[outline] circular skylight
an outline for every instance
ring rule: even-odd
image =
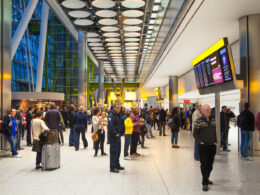
[[[62,2],[62,6],[69,9],[80,9],[86,6],[86,3],[82,1],[78,0],[73,0],[75,1],[70,0],[66,0]]]
[[[121,43],[107,43],[107,46],[121,46]]]
[[[126,21],[125,19],[123,23],[127,25],[138,25],[142,23],[143,21],[140,19],[126,19]]]
[[[104,26],[106,27],[102,27],[101,30],[105,32],[114,32],[119,30],[119,28],[115,26]]]
[[[123,16],[131,18],[132,16],[132,18],[136,17],[140,17],[144,15],[145,14],[141,11],[137,10],[126,10],[128,11],[124,11],[123,14],[122,12]]]
[[[104,48],[102,47],[91,47],[92,50],[104,50]]]
[[[88,19],[78,19],[74,21],[74,24],[81,26],[88,26],[93,24],[93,21],[92,21]]]
[[[92,4],[93,6],[98,8],[105,9],[111,8],[115,6],[115,2],[111,0],[96,0],[92,2]]]
[[[128,42],[124,44],[126,45],[124,46],[138,46],[140,44],[138,43],[132,42]]]
[[[130,33],[125,33],[124,36],[127,37],[139,37],[140,35],[140,33],[132,32]]]
[[[142,0],[126,0],[122,2],[122,5],[127,8],[139,8],[144,6],[145,4],[146,3]]]
[[[76,18],[85,18],[90,16],[90,13],[88,11],[78,10],[76,11],[71,11],[68,13],[71,17]]]
[[[89,38],[98,37],[99,35],[98,34],[93,32],[89,32],[88,34],[87,32],[87,37]]]
[[[124,49],[129,50],[136,50],[140,48],[138,47],[127,47]]]
[[[105,52],[107,51],[102,50],[104,51],[97,50],[92,51],[97,54],[107,53]]]
[[[118,21],[114,19],[102,19],[98,21],[99,24],[104,25],[114,25],[118,23]]]
[[[141,31],[141,27],[137,26],[128,26],[124,27],[124,29],[126,32],[130,32]]]
[[[86,40],[89,42],[101,42],[101,39],[97,38],[90,38]]]
[[[104,35],[103,33],[104,37],[113,37],[111,38],[116,37],[120,36],[120,34],[118,33],[104,33]]]
[[[126,38],[125,41],[128,42],[139,42],[141,40],[138,38]]]
[[[107,49],[112,50],[120,50],[122,48],[120,47],[110,47]]]
[[[107,42],[120,42],[120,39],[118,38],[108,38],[104,40]]]
[[[93,43],[89,43],[88,45],[94,47],[104,46],[103,45],[102,43],[91,42]]]
[[[117,13],[115,11],[109,10],[99,10],[101,11],[97,11],[96,14],[97,16],[107,18],[111,17],[115,17]]]

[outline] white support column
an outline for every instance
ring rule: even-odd
[[[14,35],[12,39],[11,46],[12,46],[11,51],[11,60],[12,60],[14,56],[22,38],[27,27],[31,18],[36,6],[37,6],[38,0],[30,0],[24,13],[22,17]]]
[[[38,55],[37,75],[36,92],[41,92],[42,90],[42,86],[43,68],[45,56],[46,42],[47,36],[48,18],[49,12],[49,8],[48,4],[44,1],[43,0],[42,5],[41,14],[42,12],[41,20],[40,35],[40,39]]]

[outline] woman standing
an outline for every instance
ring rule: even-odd
[[[178,140],[178,136],[180,125],[180,118],[178,112],[178,107],[174,107],[168,122],[168,124],[171,129],[171,138],[172,148],[179,148],[178,144],[177,146]]]
[[[15,147],[15,141],[17,133],[17,125],[18,125],[15,115],[16,117],[16,111],[15,109],[11,109],[10,111],[9,109],[8,115],[4,117],[3,125],[4,135],[8,141],[10,143],[13,157],[17,158],[21,158],[21,156],[17,151]]]
[[[100,110],[99,108],[95,108],[93,114],[94,116],[92,118],[93,129],[93,133],[97,133],[98,135],[98,139],[95,143],[94,141],[94,146],[95,152],[94,157],[97,157],[97,155],[99,147],[100,146],[101,151],[101,155],[107,155],[104,151],[104,142],[105,136],[104,129],[102,131],[102,123],[103,121],[101,116],[100,118]],[[104,128],[104,123],[103,122],[103,126]]]
[[[88,143],[85,136],[85,131],[87,131],[87,116],[83,113],[84,111],[84,107],[82,106],[79,107],[79,112],[76,113],[74,120],[75,132],[75,140],[74,138],[75,150],[78,151],[79,149],[79,143],[80,133],[81,133],[83,144],[85,149],[86,148],[88,147]]]
[[[36,170],[42,168],[40,165],[41,161],[42,151],[42,143],[40,141],[40,137],[39,139],[40,134],[44,132],[45,130],[49,130],[45,123],[42,119],[43,117],[43,113],[41,111],[37,111],[35,115],[37,117],[31,121],[31,129],[33,140],[33,146],[32,151],[37,152],[36,159]]]

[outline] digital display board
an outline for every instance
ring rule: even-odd
[[[223,38],[218,42],[198,57],[194,60],[193,59],[194,72],[196,81],[196,85],[198,89],[201,89],[215,86],[232,81],[234,81],[234,76],[235,76],[233,72],[234,68],[232,57],[229,47],[227,43],[227,39]],[[223,91],[225,90],[224,88]]]

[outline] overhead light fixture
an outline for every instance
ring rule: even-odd
[[[151,16],[151,18],[156,18],[157,17],[157,13],[152,13]]]
[[[151,24],[155,24],[155,20],[153,19],[151,19],[149,23]]]
[[[152,10],[154,11],[158,11],[160,7],[159,5],[154,5]]]

